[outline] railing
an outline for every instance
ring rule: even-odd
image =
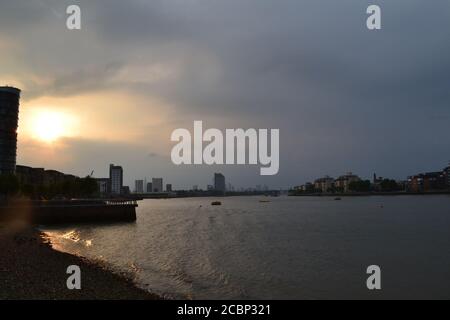
[[[108,205],[131,205],[136,206],[138,205],[137,200],[127,199],[117,200],[119,199],[112,199],[110,200],[105,200],[105,204]]]

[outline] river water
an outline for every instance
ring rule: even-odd
[[[338,202],[330,197],[239,197],[221,198],[223,206],[211,206],[212,198],[199,198],[140,201],[136,223],[101,225],[82,225],[53,228],[42,227],[50,236],[56,249],[105,262],[113,270],[131,272],[139,285],[153,292],[175,298],[202,299],[319,299],[450,298],[450,196],[375,196],[371,197],[347,197]],[[366,288],[367,268],[370,264],[381,267],[381,291],[371,291]]]

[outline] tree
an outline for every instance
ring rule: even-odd
[[[94,178],[88,177],[85,178],[69,177],[62,181],[46,185],[41,184],[37,185],[24,184],[19,186],[21,193],[31,198],[35,198],[39,199],[43,197],[47,199],[60,198],[62,197],[67,198],[77,198],[75,197],[89,198],[97,196],[99,191],[97,183]]]
[[[400,188],[396,181],[394,180],[385,179],[380,183],[381,191],[388,192],[396,191],[400,190]]]
[[[92,178],[88,176],[86,178],[80,179],[80,192],[82,196],[90,197],[94,195],[99,191],[97,182]]]
[[[349,190],[356,192],[369,192],[371,188],[371,184],[369,180],[362,180],[360,181],[354,181],[349,184]]]
[[[14,174],[1,174],[0,177],[0,194],[2,194],[8,196],[15,195],[19,192],[20,188],[18,179],[17,178]]]

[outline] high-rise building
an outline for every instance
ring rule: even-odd
[[[215,191],[223,192],[227,191],[226,190],[225,176],[223,174],[219,173],[215,173],[214,176],[214,187]]]
[[[114,194],[120,194],[122,193],[123,181],[123,170],[121,166],[116,166],[112,163],[110,166],[110,177],[111,193]]]
[[[146,191],[148,193],[152,193],[153,191],[153,184],[149,182],[148,184],[147,182]]]
[[[167,184],[166,187],[166,192],[172,192],[172,184]]]
[[[16,168],[17,137],[18,120],[19,110],[20,90],[12,87],[0,87],[0,174],[7,173],[14,173]]]
[[[136,180],[135,183],[135,193],[139,193],[142,194],[144,191],[144,181],[142,180]]]
[[[161,178],[154,178],[152,179],[152,183],[153,191],[156,192],[163,192],[163,179]]]

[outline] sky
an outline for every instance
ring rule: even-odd
[[[212,182],[213,172],[222,172],[234,187],[248,187],[265,184],[273,188],[292,187],[325,175],[336,176],[350,172],[369,178],[373,173],[398,180],[419,172],[440,170],[448,164],[450,157],[450,1],[399,0],[395,1],[335,0],[78,0],[0,0],[0,85],[13,85],[22,89],[17,164],[49,168],[82,176],[107,177],[110,163],[123,165],[126,185],[134,186],[134,179],[162,177],[176,188],[205,187]],[[259,166],[174,166],[170,159],[172,131],[179,128],[193,129],[194,120],[202,120],[206,128],[260,128],[280,130],[280,172],[274,176],[259,176]],[[371,4],[380,5],[382,12],[382,30],[371,31],[366,28],[366,9]],[[66,7],[73,4],[81,6],[82,30],[66,29]]]

